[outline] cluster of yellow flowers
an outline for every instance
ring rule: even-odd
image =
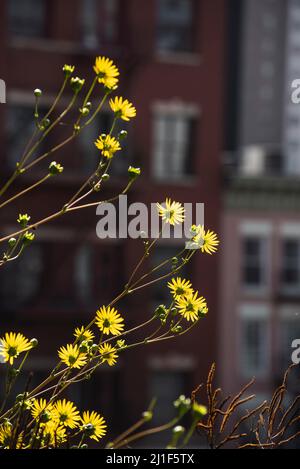
[[[124,319],[115,308],[108,306],[103,306],[96,312],[96,316],[93,322],[95,323],[101,333],[101,337],[98,345],[94,343],[95,334],[89,329],[84,328],[84,326],[75,330],[75,343],[64,346],[59,349],[58,354],[62,362],[70,368],[81,368],[87,364],[92,358],[99,358],[102,364],[106,362],[109,366],[113,366],[116,363],[118,356],[116,347],[102,340],[103,335],[107,335],[118,336],[124,331]]]
[[[94,67],[94,71],[96,72],[98,78],[98,82],[104,85],[107,90],[112,91],[117,90],[119,71],[113,62],[113,61],[105,57],[97,57]],[[110,99],[109,104],[112,111],[114,113],[115,119],[121,119],[125,121],[128,121],[136,116],[136,108],[126,99],[118,96]],[[101,134],[95,143],[96,147],[100,150],[102,157],[110,159],[114,156],[116,152],[122,150],[119,139],[109,134]]]
[[[168,286],[175,302],[175,305],[181,315],[188,321],[194,322],[208,313],[208,309],[206,301],[204,297],[199,295],[199,293],[192,288],[192,283],[188,280],[180,278],[182,277],[177,277],[168,282]]]
[[[86,411],[81,415],[74,403],[65,399],[47,403],[46,399],[33,399],[26,402],[26,406],[29,410],[33,419],[33,425],[32,425],[34,436],[39,442],[40,447],[48,447],[60,445],[67,440],[68,434],[71,430],[76,430],[76,435],[82,433],[83,437],[87,437],[92,439],[98,441],[106,434],[107,426],[104,418],[99,413]],[[0,447],[8,448],[10,444],[12,436],[13,428],[9,422],[5,422],[0,427]],[[17,447],[21,448],[24,435],[20,433]],[[28,444],[24,440],[24,445]]]

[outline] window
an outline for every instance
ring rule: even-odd
[[[158,0],[158,14],[157,29],[156,46],[158,51],[165,52],[192,52],[194,48],[194,28],[193,19],[195,14],[193,10],[193,0]]]
[[[269,311],[263,306],[244,306],[241,311],[240,357],[241,361],[240,364],[241,374],[246,377],[256,375],[262,375],[268,371],[269,357],[269,326],[268,321]]]
[[[255,287],[264,286],[266,283],[266,240],[255,236],[248,236],[243,239],[242,246],[242,279],[244,287]]]
[[[6,3],[8,4],[8,22],[9,32],[14,36],[40,37],[45,34],[46,0],[10,0]]]
[[[300,240],[296,239],[287,239],[283,241],[282,248],[282,262],[281,281],[282,287],[285,293],[300,293]]]
[[[33,302],[37,298],[41,288],[42,279],[42,275],[44,271],[44,262],[42,246],[35,243],[35,244],[27,248],[16,262],[7,263],[0,279],[0,297],[2,308],[7,311],[14,311],[21,307]]]
[[[33,133],[35,128],[33,113],[33,108],[26,105],[19,104],[8,107],[7,126],[7,146],[8,150],[7,157],[7,164],[9,168],[15,168],[16,163],[20,160],[25,148]],[[41,142],[38,149],[39,154],[42,154],[45,148]],[[40,115],[43,115],[44,108],[39,108]]]
[[[96,48],[102,43],[112,43],[116,42],[118,30],[117,26],[118,0],[82,0],[82,7],[80,16],[82,27],[82,37],[85,46],[89,48]]]
[[[193,171],[193,152],[195,136],[195,116],[182,112],[177,113],[171,112],[160,112],[155,116],[154,127],[154,175],[156,179],[171,180],[177,180],[183,177],[192,175]]]

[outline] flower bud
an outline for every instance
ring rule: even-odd
[[[42,96],[42,92],[40,88],[39,90],[38,88],[34,90],[34,93],[35,97],[39,98],[40,97]]]
[[[63,172],[64,168],[62,165],[54,161],[50,163],[49,168],[49,174],[52,176],[57,175]]]
[[[105,181],[109,180],[110,176],[109,174],[105,173],[102,175],[102,180]]]
[[[129,166],[128,171],[129,177],[134,180],[135,179],[139,176],[140,176],[141,172],[141,169],[140,168],[136,168],[131,166]]]
[[[121,130],[123,131],[120,131],[118,135],[118,139],[121,140],[125,139],[127,137],[128,133],[126,130]]]
[[[10,248],[14,247],[17,241],[15,237],[14,239],[13,237],[8,240],[9,247],[12,247]]]
[[[35,234],[31,232],[27,231],[23,234],[23,244],[26,245],[30,244],[34,239],[35,238]]]
[[[72,89],[75,93],[79,93],[84,85],[85,81],[84,79],[80,79],[79,77],[72,77],[70,81],[70,84]]]
[[[149,421],[153,418],[153,413],[150,411],[146,411],[142,413],[142,416],[144,420],[148,422]]]
[[[63,71],[66,77],[67,77],[73,74],[74,70],[75,70],[75,66],[65,64],[63,67]]]
[[[36,338],[32,338],[30,341],[30,342],[32,346],[32,348],[34,348],[38,346],[38,340]]]

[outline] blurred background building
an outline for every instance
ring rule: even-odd
[[[33,129],[33,90],[38,87],[44,91],[41,103],[44,110],[48,109],[62,81],[61,67],[66,63],[76,64],[76,73],[87,78],[88,84],[93,78],[92,66],[97,54],[111,57],[120,68],[121,76],[119,93],[132,100],[138,111],[138,118],[128,126],[129,135],[124,154],[116,158],[109,186],[103,197],[118,193],[126,184],[128,164],[141,166],[143,174],[129,195],[129,201],[157,202],[168,197],[184,202],[205,202],[205,225],[218,232],[220,228],[222,177],[223,105],[225,78],[225,29],[226,9],[224,0],[149,0],[141,5],[140,0],[8,0],[0,3],[0,76],[7,83],[7,104],[0,107],[1,181],[11,174]],[[37,230],[36,240],[19,261],[6,266],[0,273],[1,334],[8,329],[18,329],[30,337],[37,337],[40,343],[39,352],[32,354],[30,365],[34,370],[34,381],[39,381],[56,361],[56,349],[71,339],[72,327],[87,323],[99,306],[106,303],[119,292],[143,251],[143,245],[135,240],[100,241],[95,234],[97,218],[93,208],[54,222]],[[164,422],[172,415],[172,401],[182,392],[188,394],[206,376],[211,362],[217,359],[218,344],[217,337],[219,288],[218,284],[220,257],[197,255],[188,273],[197,289],[208,299],[210,314],[193,333],[176,341],[153,347],[145,347],[122,356],[116,367],[99,370],[93,379],[71,389],[69,395],[78,405],[100,410],[107,416],[114,431],[119,431],[135,420],[154,395],[158,398],[157,421]],[[98,158],[93,142],[112,123],[107,109],[102,112],[98,120],[73,143],[65,147],[52,158],[66,166],[62,176],[1,210],[1,233],[15,231],[18,213],[28,212],[36,220],[59,209],[76,191],[84,175],[90,174]],[[161,288],[155,287],[127,299],[118,305],[130,327],[149,317],[154,308],[165,300]],[[38,156],[54,146],[72,133],[73,116],[72,111],[41,146]],[[25,188],[46,172],[50,161],[46,161],[18,179],[9,194]],[[178,245],[172,241],[160,244],[148,266],[166,256],[170,257],[178,251]],[[67,90],[61,104],[61,110],[68,104],[71,95]],[[227,204],[227,217],[233,216]],[[230,306],[227,302],[223,307],[227,312]]]
[[[222,368],[222,383],[227,391],[237,391],[245,381],[256,376],[257,400],[267,399],[279,383],[284,371],[291,362],[292,342],[300,337],[300,188],[299,184],[300,168],[300,107],[292,102],[292,82],[300,76],[300,2],[295,0],[245,0],[230,2],[228,54],[228,87],[226,112],[228,124],[225,133],[226,184],[224,194],[224,209],[222,217],[223,237],[220,308],[219,313],[220,361]]]

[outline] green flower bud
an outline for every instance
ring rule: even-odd
[[[84,85],[85,81],[84,79],[80,79],[79,77],[72,77],[70,81],[70,84],[72,89],[75,93],[79,93]]]
[[[32,338],[30,341],[30,342],[32,346],[32,348],[34,348],[38,346],[38,340],[36,338]]]
[[[8,240],[9,247],[12,247],[10,248],[14,247],[17,241],[15,237],[14,239],[13,237]]]
[[[130,166],[129,165],[128,172],[130,179],[134,179],[133,180],[140,176],[141,172],[141,169],[139,168],[137,168]]]
[[[142,413],[142,416],[144,420],[148,422],[149,421],[153,418],[153,413],[150,411],[146,411]]]
[[[29,244],[34,240],[35,236],[35,234],[31,232],[27,231],[23,234],[23,241],[24,245],[28,245]]]
[[[82,341],[82,342],[79,347],[79,351],[82,353],[87,353],[89,348],[87,341]]]
[[[49,174],[52,176],[57,175],[63,172],[64,168],[62,165],[54,161],[50,163],[49,168]]]
[[[163,316],[165,317],[166,313],[167,315],[167,310],[165,306],[166,305],[159,305],[155,310],[155,317],[160,318]]]
[[[80,449],[88,449],[88,445],[86,444],[82,444],[80,447]]]
[[[34,93],[35,97],[39,98],[40,97],[42,96],[42,92],[40,88],[39,90],[38,88],[34,90]]]
[[[102,175],[102,180],[105,181],[109,180],[110,176],[109,174],[105,173]]]
[[[88,107],[83,107],[85,108],[80,108],[79,112],[80,110],[80,112],[83,116],[87,116],[89,114],[90,110]]]
[[[28,224],[29,220],[30,222],[31,217],[27,214],[19,214],[19,216],[17,220],[17,222],[22,226],[20,227],[25,228]]]
[[[128,132],[125,130],[123,130],[119,132],[118,137],[119,140],[123,140],[123,139],[127,138]]]
[[[98,350],[98,346],[97,344],[93,344],[90,348],[90,352],[93,354],[95,354]]]
[[[179,325],[171,329],[171,332],[174,333],[181,333],[183,329],[181,325],[180,327]]]
[[[66,77],[67,77],[73,74],[74,70],[75,70],[75,66],[65,64],[63,67],[63,71]]]
[[[181,417],[187,413],[190,410],[191,406],[191,400],[183,395],[180,395],[178,399],[173,402],[174,406],[178,411],[179,417]]]

